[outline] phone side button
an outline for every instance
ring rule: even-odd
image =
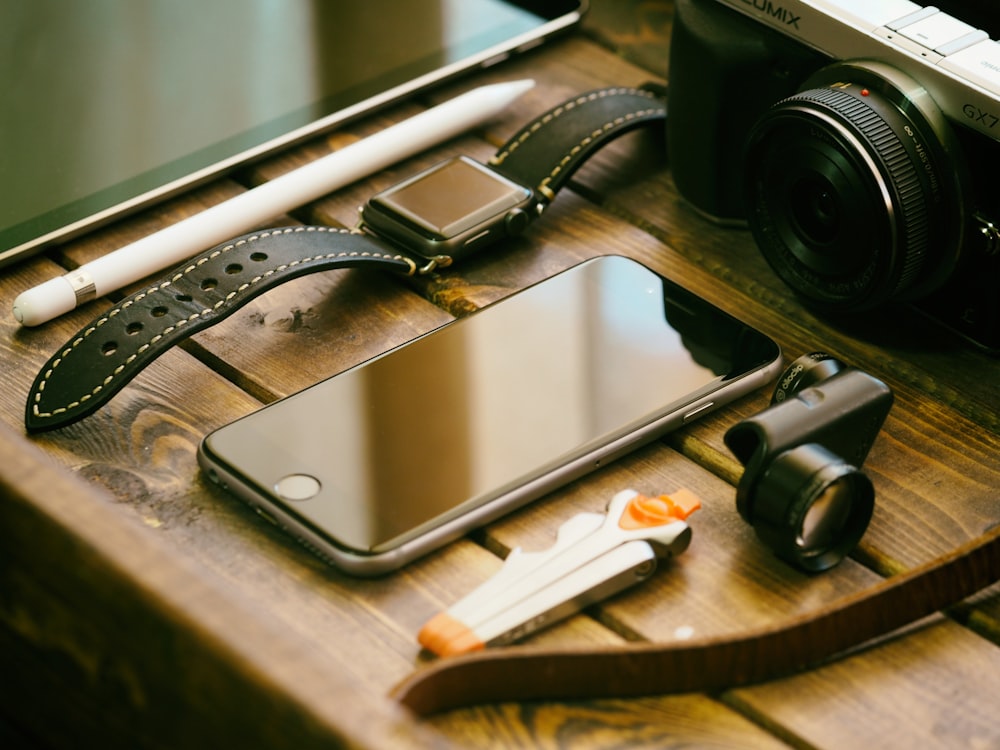
[[[713,400],[708,402],[704,403],[687,412],[683,415],[682,422],[686,423],[695,419],[712,408],[715,404]]]
[[[269,513],[261,508],[254,505],[254,509],[258,515],[276,527],[281,528],[281,524]]]

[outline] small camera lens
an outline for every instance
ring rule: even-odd
[[[821,489],[806,507],[796,539],[798,546],[806,553],[813,550],[826,550],[836,545],[843,533],[851,512],[853,501],[852,489],[847,479],[839,478]]]
[[[874,508],[874,488],[866,475],[817,443],[808,443],[789,450],[775,457],[762,478],[756,491],[754,527],[758,534],[780,557],[809,572],[818,572],[834,566],[858,544],[869,522]]]

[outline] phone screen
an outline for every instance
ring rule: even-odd
[[[532,44],[577,22],[584,6],[579,0],[290,0],[171,0],[63,2],[0,2],[0,90],[5,95],[0,120],[0,171],[7,189],[0,204],[0,263],[83,230],[255,158]]]
[[[211,475],[256,504],[307,531],[341,549],[368,554],[382,553],[502,498],[515,506],[680,423],[691,412],[715,406],[771,379],[781,357],[772,340],[636,262],[620,256],[592,259],[263,409],[209,435],[202,445],[203,460]]]

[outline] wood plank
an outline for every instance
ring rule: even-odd
[[[260,606],[255,606],[204,568],[189,564],[91,485],[55,468],[50,459],[5,428],[0,429],[0,450],[6,458],[0,485],[0,519],[5,541],[0,547],[0,575],[4,597],[0,613],[0,655],[6,676],[0,694],[48,742],[57,744],[96,743],[136,747],[210,747],[233,742],[258,746],[328,747],[331,740],[343,743],[426,747],[430,737],[387,704],[357,699],[355,682],[333,663],[295,639]],[[67,716],[53,696],[62,696],[72,713]]]
[[[583,24],[585,32],[605,47],[614,51],[630,62],[662,77],[666,77],[669,63],[669,45],[664,42],[670,37],[675,10],[673,0],[616,0],[612,2],[597,1],[592,3]]]
[[[993,747],[1000,744],[1000,727],[996,720],[996,697],[1000,688],[1000,649],[948,621],[935,618],[929,622],[852,657],[793,678],[727,694],[723,700],[797,746],[836,747],[873,747],[906,750],[915,747]]]
[[[786,744],[739,714],[725,711],[720,703],[698,696],[674,696],[628,701],[600,701],[572,704],[531,703],[527,704],[504,704],[498,707],[465,709],[429,719],[426,723],[451,737],[462,747],[521,748],[584,747],[618,747],[658,749],[672,747],[722,747],[787,748]]]

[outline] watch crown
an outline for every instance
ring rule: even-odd
[[[509,236],[515,236],[520,234],[529,225],[529,217],[527,213],[520,209],[512,209],[505,217],[504,222],[506,231]]]

